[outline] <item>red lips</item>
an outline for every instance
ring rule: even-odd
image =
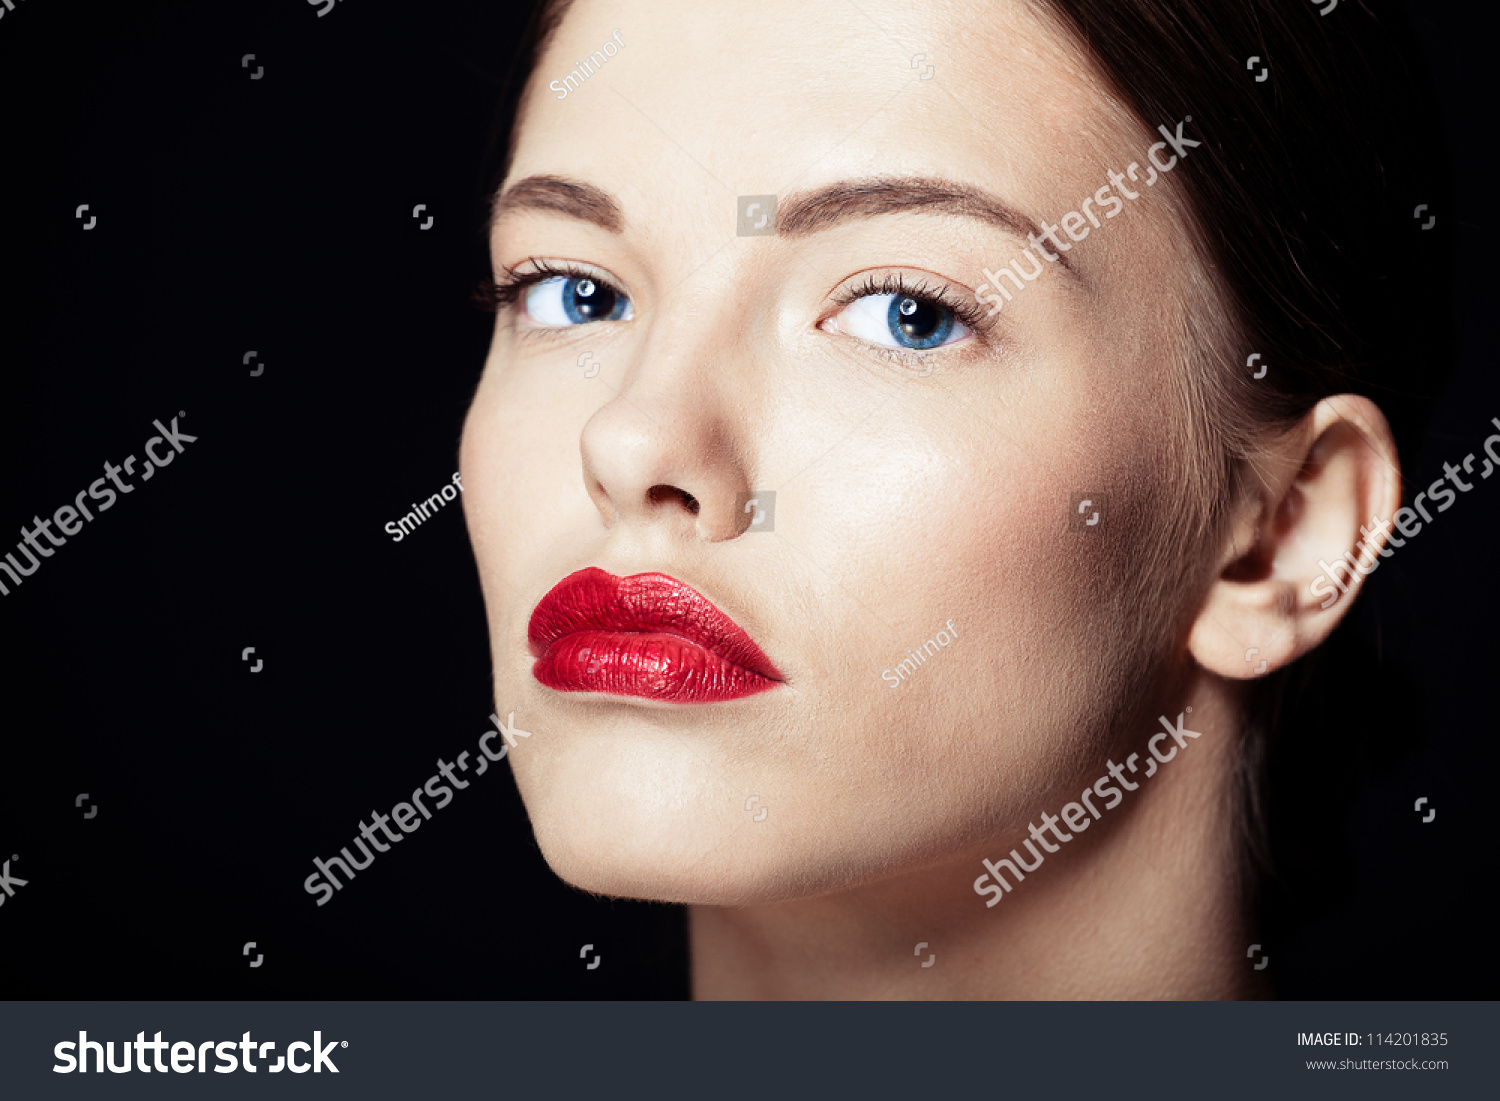
[[[684,703],[705,703],[740,698],[771,689],[782,681],[781,675],[755,642],[734,622],[705,597],[687,585],[660,573],[643,573],[621,578],[597,568],[585,568],[564,578],[539,602],[530,619],[528,636],[531,652],[538,658],[532,673],[541,684],[559,691],[597,692]]]

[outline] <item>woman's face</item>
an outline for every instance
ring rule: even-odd
[[[745,903],[817,894],[961,857],[1075,795],[1111,753],[1124,715],[1152,707],[1158,671],[1203,590],[1170,583],[1185,470],[1181,425],[1184,319],[1195,269],[1169,177],[1143,186],[1153,133],[1118,110],[1072,46],[1025,6],[866,2],[858,8],[777,0],[742,6],[578,0],[536,66],[492,240],[495,272],[534,276],[502,312],[461,444],[465,508],[487,604],[499,711],[532,735],[511,752],[514,771],[545,857],[564,879],[596,893],[703,903]],[[1035,258],[1025,226],[1050,227],[1106,186],[1140,194],[1077,242],[1056,228],[1071,266]],[[992,318],[975,297],[986,275],[1012,262],[1044,269]],[[764,659],[660,579],[615,583],[612,579],[662,573],[697,592],[748,635]],[[749,232],[771,207],[741,208],[769,194],[780,204],[777,232]],[[591,568],[543,608],[530,639],[533,612],[563,578]],[[581,81],[567,76],[597,51],[609,59]]]

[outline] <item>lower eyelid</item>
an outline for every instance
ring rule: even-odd
[[[972,343],[978,343],[971,340],[972,333],[950,343],[929,349],[908,349],[890,346],[880,346],[880,351],[885,352],[912,362],[924,362],[934,360],[945,353],[952,353],[962,350]]]

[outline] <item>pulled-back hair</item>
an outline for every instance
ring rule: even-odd
[[[1216,533],[1241,495],[1257,490],[1253,458],[1257,442],[1295,423],[1323,398],[1340,393],[1362,394],[1380,406],[1391,426],[1404,467],[1413,469],[1434,399],[1453,365],[1451,218],[1430,216],[1450,211],[1451,168],[1436,98],[1405,13],[1395,2],[1292,3],[1272,0],[1038,0],[1086,51],[1119,100],[1148,127],[1190,115],[1199,147],[1173,172],[1225,317],[1201,326],[1194,435],[1203,450],[1214,510],[1205,520]],[[1255,684],[1248,703],[1238,776],[1244,872],[1260,892],[1264,924],[1279,935],[1331,902],[1343,852],[1335,842],[1309,848],[1308,837],[1337,838],[1369,732],[1412,706],[1397,699],[1399,672],[1383,670],[1360,619],[1349,613],[1321,648]],[[1258,380],[1245,364],[1257,352],[1267,372]]]

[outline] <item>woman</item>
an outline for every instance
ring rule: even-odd
[[[461,442],[464,505],[488,609],[498,710],[526,721],[512,764],[542,851],[557,874],[584,891],[688,904],[695,997],[1242,997],[1267,993],[1251,868],[1264,835],[1256,792],[1279,686],[1345,617],[1402,501],[1397,438],[1418,421],[1383,396],[1442,365],[1442,341],[1420,338],[1444,292],[1439,240],[1397,214],[1442,193],[1432,150],[1392,158],[1384,147],[1422,106],[1392,60],[1401,33],[1390,11],[1262,2],[996,2],[977,9],[579,2],[546,5],[536,20],[489,233],[498,324]],[[1426,280],[1388,279],[1397,259]]]

